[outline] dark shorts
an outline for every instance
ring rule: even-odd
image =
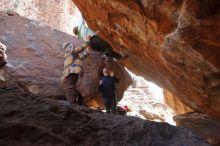
[[[116,98],[103,98],[103,100],[107,113],[111,113],[116,114]]]
[[[61,85],[65,93],[67,100],[72,103],[77,104],[78,104],[78,98],[77,100],[78,95],[76,85],[78,78],[78,74],[72,74],[68,75],[62,82]]]

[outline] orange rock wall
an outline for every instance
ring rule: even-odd
[[[89,26],[94,30],[100,30],[99,35],[108,41],[113,46],[115,50],[120,51],[127,52],[129,56],[124,65],[133,72],[144,77],[145,79],[154,81],[159,85],[168,90],[178,97],[187,105],[196,110],[199,110],[210,115],[220,118],[220,75],[219,71],[220,65],[220,15],[220,0],[130,0],[125,1],[113,0],[73,0],[87,20]]]
[[[166,104],[172,109],[173,109],[173,111],[177,114],[183,114],[188,112],[192,112],[193,110],[189,107],[183,103],[176,97],[169,92],[170,91],[164,90],[164,99]]]

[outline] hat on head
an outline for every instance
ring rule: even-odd
[[[78,26],[77,26],[73,28],[73,32],[76,36],[78,32]]]

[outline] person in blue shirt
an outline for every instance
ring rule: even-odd
[[[120,80],[116,77],[114,75],[113,71],[108,71],[105,67],[103,70],[103,75],[105,76],[101,77],[99,84],[99,88],[102,94],[104,104],[105,106],[107,114],[108,113],[116,114],[116,90],[115,83],[118,83],[119,81]]]

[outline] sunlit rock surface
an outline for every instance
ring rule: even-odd
[[[192,112],[193,110],[189,107],[183,103],[176,97],[169,92],[170,91],[164,90],[164,100],[167,105],[171,108],[172,108],[173,111],[177,114],[183,114],[188,112]]]
[[[48,25],[52,27],[61,31],[66,32],[71,34],[72,32],[72,28],[75,26],[79,25],[80,21],[80,13],[71,0],[61,0],[63,1],[57,0],[8,0],[1,0],[0,3],[0,11],[4,11],[8,10],[16,12],[22,16],[26,17],[30,19],[36,20],[40,22]]]
[[[134,73],[142,76],[146,79],[155,81],[157,84],[170,91],[184,103],[192,108],[216,117],[220,119],[220,75],[219,70],[220,66],[220,62],[219,58],[220,54],[220,0],[175,0],[171,1],[163,0],[158,1],[152,0],[143,0],[123,1],[113,0],[109,1],[103,0],[73,0],[87,20],[88,24],[94,31],[99,30],[99,35],[108,41],[118,52],[121,51],[128,53],[129,57],[125,60],[124,65]]]
[[[60,48],[64,42],[70,42],[77,46],[81,44],[79,40],[72,36],[58,31],[32,20],[24,18],[14,13],[7,12],[9,13],[0,13],[0,42],[4,43],[7,47],[7,66],[2,70],[0,70],[0,74],[4,74],[5,81],[0,83],[0,87],[8,87],[17,86],[21,88],[25,91],[43,95],[52,98],[64,98],[64,95],[60,85],[60,80],[63,70],[63,52],[65,51]],[[131,78],[125,69],[121,67],[121,65],[114,61],[107,62],[101,58],[102,53],[91,51],[87,58],[85,59],[84,64],[85,70],[84,77],[79,79],[78,87],[86,103],[93,99],[97,100],[98,104],[94,106],[99,106],[103,104],[100,101],[101,95],[98,89],[98,85],[102,70],[105,65],[111,66],[112,70],[115,71],[116,76],[120,77],[120,82],[117,87],[120,100],[122,97],[124,92],[131,82]],[[93,106],[91,102],[88,106]]]
[[[160,123],[143,120],[134,117],[118,116],[110,115],[102,113],[99,111],[92,110],[87,108],[70,105],[65,101],[58,101],[40,96],[32,95],[12,88],[10,89],[0,89],[0,95],[1,99],[0,106],[1,107],[0,114],[0,145],[3,146],[46,146],[50,145],[57,146],[110,146],[117,146],[121,145],[132,146],[136,145],[141,146],[209,146],[203,140],[195,135],[189,130],[184,128],[172,126],[166,123]]]

